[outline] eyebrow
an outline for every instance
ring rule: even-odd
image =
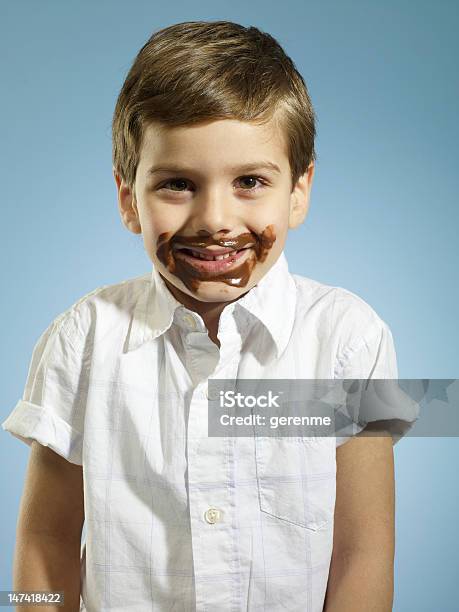
[[[281,171],[278,165],[270,161],[261,161],[259,162],[254,162],[237,166],[233,166],[227,167],[227,171],[234,173],[239,173],[252,172],[258,170],[270,170],[280,174]],[[148,176],[163,172],[184,173],[193,172],[193,169],[181,166],[173,165],[169,165],[165,166],[152,166],[148,171]]]

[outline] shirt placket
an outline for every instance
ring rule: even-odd
[[[206,330],[200,333],[189,332],[187,343],[193,365],[194,375],[200,380],[194,389],[190,404],[188,426],[188,486],[197,612],[224,611],[240,611],[240,596],[238,562],[235,534],[234,447],[232,438],[208,437],[208,380],[211,373],[213,378],[236,378],[240,353],[241,339],[230,310],[221,319],[219,331],[220,349],[218,364],[213,372],[212,363],[206,356],[206,352],[216,350],[216,345],[208,338]]]

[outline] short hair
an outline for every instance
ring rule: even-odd
[[[255,27],[246,27],[229,21],[197,21],[174,24],[154,33],[139,51],[128,73],[116,103],[112,124],[113,164],[116,171],[130,188],[134,187],[145,128],[154,121],[169,126],[184,126],[217,119],[234,119],[262,124],[275,116],[286,139],[293,187],[316,157],[314,147],[315,131],[315,115],[304,80],[291,59],[273,37]]]

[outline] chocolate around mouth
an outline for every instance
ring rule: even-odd
[[[229,262],[237,255],[249,250],[252,247],[244,247],[243,249],[235,250],[227,250],[224,252],[219,253],[213,250],[209,250],[205,253],[191,248],[180,247],[172,249],[175,257],[182,255],[195,259],[199,262],[203,261],[207,262],[212,261],[220,261],[225,260]]]
[[[171,244],[172,232],[165,232],[158,237],[156,254],[158,258],[169,271],[180,279],[189,290],[195,292],[202,282],[222,282],[231,286],[238,287],[245,287],[257,262],[264,262],[276,238],[273,225],[268,225],[254,241],[254,235],[248,232],[232,238],[223,238],[216,241],[211,236],[200,239],[193,237],[184,237],[176,236],[172,243],[178,243],[181,247],[190,248],[196,247],[203,249],[213,246],[218,246],[224,248],[230,248],[236,251],[252,246],[250,255],[244,258],[240,265],[235,265],[220,273],[207,272],[192,265],[184,259],[174,257],[173,244]]]

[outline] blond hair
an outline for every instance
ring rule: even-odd
[[[190,125],[208,120],[233,119],[263,123],[276,116],[286,139],[293,186],[316,157],[314,149],[315,129],[315,115],[304,80],[278,42],[270,35],[254,27],[247,27],[228,21],[201,21],[178,23],[154,33],[139,51],[128,73],[116,103],[112,124],[113,166],[127,185],[133,188],[145,129],[151,122],[159,122],[169,126]]]

